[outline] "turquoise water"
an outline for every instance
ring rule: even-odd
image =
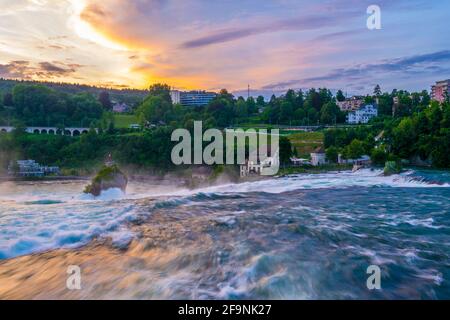
[[[113,191],[97,199],[86,198],[80,195],[81,185],[70,184],[56,188],[52,185],[34,185],[9,187],[2,185],[0,217],[0,258],[7,258],[58,247],[74,247],[89,242],[94,236],[110,236],[118,243],[125,243],[135,236],[129,229],[134,220],[145,218],[151,226],[153,214],[161,214],[183,226],[177,246],[183,247],[167,266],[167,272],[152,278],[152,285],[164,287],[161,298],[214,299],[384,299],[390,298],[409,299],[450,299],[450,176],[449,172],[411,170],[403,174],[389,177],[380,176],[380,171],[363,170],[355,173],[329,173],[317,175],[301,175],[249,183],[212,187],[194,191],[153,188],[138,186],[125,196]],[[371,265],[378,265],[381,271],[381,290],[368,290],[366,269]]]

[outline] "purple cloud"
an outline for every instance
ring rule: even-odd
[[[65,64],[61,62],[49,63],[51,62],[41,62],[36,65],[34,65],[27,61],[17,60],[19,61],[12,61],[6,64],[0,64],[0,77],[7,78],[21,79],[25,79],[29,80],[36,76],[40,78],[48,78],[59,77],[75,73],[82,65],[73,63],[71,64]]]
[[[343,16],[323,15],[325,16],[312,16],[278,21],[263,25],[258,25],[251,27],[247,27],[224,30],[218,32],[185,42],[180,47],[186,49],[202,47],[225,42],[237,40],[255,35],[278,32],[281,31],[299,31],[317,29],[324,27],[335,25],[344,18]],[[344,17],[348,20],[348,15]]]
[[[381,74],[385,75],[391,73],[422,73],[426,72],[441,73],[449,70],[444,63],[450,63],[450,50],[445,50],[427,54],[423,54],[399,58],[382,60],[377,63],[365,64],[360,64],[346,68],[338,68],[333,70],[329,73],[324,75],[299,79],[290,80],[267,85],[261,88],[267,90],[286,88],[296,85],[305,85],[321,81],[331,81],[340,80],[351,81],[369,79],[376,74]]]

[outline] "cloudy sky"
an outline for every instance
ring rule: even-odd
[[[410,90],[428,89],[435,80],[450,78],[450,38],[448,34],[450,15],[450,1],[420,0],[211,0],[0,0],[0,77],[9,78],[75,82],[106,86],[143,88],[154,82],[164,82],[181,89],[199,89],[216,90],[224,87],[234,91],[244,90],[249,83],[255,92],[277,92],[290,88],[327,87],[354,93],[371,92],[375,84],[379,83],[385,91],[395,87]],[[382,30],[367,30],[367,6],[375,4],[381,8]]]

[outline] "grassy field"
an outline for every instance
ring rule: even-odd
[[[324,137],[323,132],[317,131],[319,132],[299,132],[292,134],[288,135],[288,137],[291,142],[292,146],[296,148],[299,157],[308,157],[312,151],[318,147],[323,146],[323,139]]]
[[[135,115],[131,115],[115,114],[114,117],[114,123],[116,128],[129,128],[131,124],[138,124],[138,120],[136,116]]]
[[[312,151],[318,147],[323,146],[324,135],[322,131],[307,132],[303,131],[294,130],[280,130],[280,135],[286,137],[290,140],[292,145],[296,150],[299,157],[305,158],[309,158]],[[258,132],[258,126],[252,126]],[[241,128],[245,130],[249,128],[247,128],[244,126]]]

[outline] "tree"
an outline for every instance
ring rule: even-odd
[[[319,112],[322,105],[321,101],[320,96],[314,88],[312,88],[306,93],[305,104],[304,104],[306,109],[314,108],[317,112]]]
[[[238,117],[240,118],[244,118],[248,117],[248,109],[247,104],[243,97],[239,97],[236,103],[236,112]]]
[[[295,105],[296,101],[296,94],[294,90],[290,89],[286,92],[286,93],[285,97],[284,97],[287,102],[291,103],[291,105]]]
[[[320,122],[323,124],[333,124],[337,123],[340,111],[339,107],[333,102],[331,101],[332,102],[328,102],[322,106],[320,113]]]
[[[391,98],[389,94],[384,94],[378,97],[378,114],[380,115],[391,116],[392,114],[393,99]]]
[[[172,104],[172,100],[170,94],[171,88],[168,84],[157,83],[152,85],[149,88],[149,96],[158,96],[165,100],[167,102]]]
[[[85,93],[72,94],[62,93],[43,85],[30,85],[21,83],[15,86],[12,91],[12,95],[14,108],[11,115],[16,119],[23,121],[26,125],[43,126],[54,126],[58,124],[63,124],[66,126],[85,126],[100,119],[104,110],[99,102],[92,94],[84,92]]]
[[[326,149],[326,158],[328,161],[335,162],[335,164],[338,160],[339,149],[337,147],[333,146],[332,146]]]
[[[404,93],[406,94],[399,94],[398,96],[399,102],[395,110],[395,116],[397,117],[401,117],[410,116],[412,113],[412,99],[410,98],[408,93]]]
[[[13,137],[16,139],[18,139],[24,135],[25,135],[26,131],[26,127],[25,123],[19,120],[15,120],[13,124],[14,128],[14,129],[12,132]]]
[[[375,100],[372,96],[367,95],[364,99],[364,103],[368,104],[372,104],[376,101]]]
[[[300,89],[297,94],[295,103],[294,108],[295,109],[303,108],[304,106],[304,94],[302,90]]]
[[[307,117],[309,125],[315,125],[318,119],[318,113],[315,108],[309,108],[307,111]]]
[[[159,95],[153,96],[151,95],[145,99],[143,103],[139,107],[136,112],[138,116],[141,121],[141,123],[145,123],[147,121],[151,123],[156,124],[162,121],[166,123],[169,119],[168,115],[171,113],[172,108],[172,104],[168,102],[168,101],[164,99],[163,95]]]
[[[279,151],[280,163],[284,164],[289,163],[290,159],[290,158],[292,155],[292,145],[290,141],[287,137],[281,136],[279,142]]]
[[[264,109],[265,105],[265,101],[264,97],[260,95],[259,97],[258,95],[256,102],[256,106],[259,108]]]
[[[231,125],[236,115],[236,111],[234,105],[233,106],[234,101],[229,99],[230,98],[228,93],[223,93],[225,94],[220,95],[211,101],[206,108],[207,114],[212,117],[216,120],[217,126],[224,128]]]
[[[293,109],[292,105],[289,101],[285,101],[281,103],[280,108],[280,112],[279,121],[282,123],[289,124],[293,116]]]
[[[113,107],[110,98],[109,93],[106,91],[101,91],[99,95],[98,100],[103,107],[104,109],[109,111],[113,109]]]
[[[363,142],[359,140],[355,139],[344,149],[344,154],[345,158],[350,159],[357,159],[361,157],[364,153],[364,149]]]
[[[441,123],[443,119],[443,113],[441,107],[437,101],[433,101],[429,108],[425,111],[425,113],[429,121],[430,128],[432,132],[436,132],[440,129]]]
[[[414,121],[410,118],[404,118],[394,130],[393,129],[392,145],[394,152],[402,158],[408,158],[415,153],[414,149],[417,133]]]
[[[6,106],[13,106],[14,102],[13,104],[13,97],[12,93],[8,92],[9,93],[5,93],[3,97],[3,105]]]
[[[373,95],[374,94],[376,96],[380,96],[382,93],[380,86],[380,85],[377,84],[374,89]]]
[[[320,103],[319,111],[322,105],[325,104],[332,101],[333,99],[333,98],[332,94],[330,90],[325,88],[319,88],[319,92],[318,92],[320,100],[319,105]]]
[[[302,108],[298,108],[294,113],[294,118],[296,123],[299,124],[304,124],[304,122],[306,115],[306,111]]]
[[[217,99],[224,99],[228,101],[229,102],[233,102],[234,100],[234,96],[225,89],[221,89],[219,93],[216,98]]]
[[[371,160],[373,164],[380,165],[384,165],[387,160],[388,155],[383,149],[379,148],[376,148],[372,150],[371,156]]]
[[[336,94],[336,100],[340,102],[345,101],[345,97],[342,90],[338,90]]]
[[[431,156],[433,160],[433,165],[438,166],[436,167],[446,168],[450,167],[450,128],[442,129],[439,136],[435,138],[436,142],[435,146],[431,152]]]
[[[246,100],[247,106],[248,114],[254,114],[258,112],[258,107],[257,109],[256,103],[253,97],[248,97],[247,102]]]
[[[430,103],[430,99],[431,101],[430,95],[429,95],[427,90],[423,90],[421,93],[421,104],[425,106],[428,106]]]
[[[90,122],[100,119],[103,113],[103,109],[100,103],[90,94],[86,93],[77,94],[72,96],[69,102],[70,108],[73,112],[70,117],[71,125],[81,125],[81,121],[83,121],[83,126],[86,126],[90,124]]]

